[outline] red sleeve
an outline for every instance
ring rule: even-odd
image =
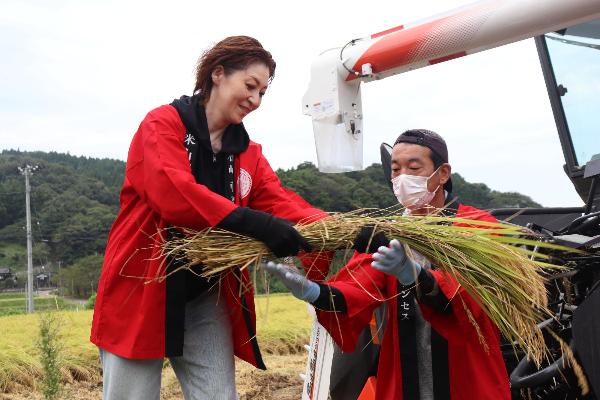
[[[153,210],[169,223],[176,226],[200,229],[216,225],[237,207],[232,202],[213,192],[203,185],[196,183],[189,164],[188,155],[183,143],[183,134],[184,128],[175,109],[170,106],[164,106],[149,113],[136,132],[129,151],[126,174],[133,187],[142,199],[148,203]]]
[[[481,329],[485,329],[491,322],[485,313],[479,305],[467,291],[459,285],[455,278],[445,272],[437,270],[432,270],[431,273],[436,280],[442,293],[449,299],[449,306],[452,312],[446,313],[437,312],[434,308],[422,303],[420,305],[424,318],[431,324],[434,329],[448,340],[463,340],[466,336],[473,340],[477,340],[478,334],[474,325],[472,324],[470,316],[475,320]]]
[[[266,159],[261,154],[255,175],[258,181],[256,188],[252,193],[249,203],[251,208],[263,211],[296,223],[310,223],[328,217],[327,213],[312,206],[296,193],[282,186],[278,177],[272,169]],[[311,253],[300,253],[299,257],[309,279],[320,282],[326,278],[334,252],[324,252],[315,250]]]
[[[356,253],[350,260],[347,265],[328,281],[327,285],[337,288],[343,294],[347,309],[346,313],[317,310],[317,316],[319,323],[325,327],[335,341],[345,353],[354,351],[360,334],[369,323],[376,308],[389,298],[386,289],[386,275],[376,270],[371,267],[372,258],[370,254]]]
[[[255,175],[257,180],[255,188],[252,192],[249,204],[251,208],[266,212],[295,223],[310,222],[319,220],[328,216],[328,214],[321,210],[313,207],[295,193],[290,190],[283,187],[278,177],[272,169],[265,157],[261,155],[259,159]]]
[[[335,254],[333,251],[319,251],[317,250],[310,253],[300,252],[298,256],[306,273],[306,277],[311,280],[317,282],[322,282],[327,278],[332,260]]]
[[[460,204],[457,210],[456,217],[459,218],[473,220],[474,224],[470,226],[478,227],[483,228],[490,228],[482,225],[477,226],[476,221],[494,222],[498,222],[496,218],[487,212],[476,208],[471,206]],[[456,223],[455,226],[468,226],[469,224],[460,223]]]

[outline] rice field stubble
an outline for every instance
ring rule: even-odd
[[[257,335],[268,371],[258,370],[244,362],[236,361],[236,383],[241,399],[296,399],[300,397],[302,384],[298,376],[305,369],[306,355],[302,345],[308,343],[311,326],[311,319],[304,303],[288,295],[273,294],[256,298],[257,323]],[[44,399],[41,392],[42,369],[36,344],[38,329],[38,315],[15,315],[0,317],[0,400]],[[93,311],[60,312],[63,353],[62,373],[64,387],[63,398],[83,400],[101,399],[101,372],[97,347],[88,341]],[[181,393],[178,382],[171,368],[167,366],[163,371],[161,399],[181,399]]]

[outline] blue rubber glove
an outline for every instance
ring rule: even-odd
[[[311,303],[317,300],[320,294],[320,289],[319,285],[294,271],[282,264],[277,264],[271,261],[264,265],[263,264],[264,269],[274,276],[277,276],[291,292],[298,299]]]
[[[385,273],[391,275],[396,276],[400,283],[406,286],[414,283],[421,270],[421,266],[410,258],[406,253],[402,244],[398,240],[394,239],[389,243],[389,247],[383,246],[379,247],[378,251],[373,254],[373,258],[372,267]]]

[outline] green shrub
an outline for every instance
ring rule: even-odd
[[[96,298],[96,292],[94,292],[88,299],[84,307],[86,309],[94,309]]]
[[[60,394],[61,390],[60,354],[61,350],[60,331],[59,332],[60,321],[56,313],[50,313],[49,312],[39,314],[39,325],[38,344],[40,360],[43,370],[44,375],[43,384],[43,393],[46,400],[50,400],[57,399]]]

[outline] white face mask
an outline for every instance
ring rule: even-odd
[[[391,180],[394,193],[400,203],[409,210],[415,210],[423,207],[431,202],[440,186],[439,186],[432,192],[428,192],[428,180],[439,170],[439,166],[429,177],[401,174]]]

